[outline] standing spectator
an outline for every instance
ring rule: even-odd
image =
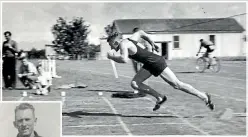
[[[11,38],[12,35],[10,31],[5,31],[4,34],[6,41],[4,41],[2,46],[3,60],[3,75],[5,86],[5,88],[12,89],[16,87],[16,56],[18,52],[17,45],[17,43],[13,40]]]

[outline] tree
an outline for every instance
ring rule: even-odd
[[[29,51],[28,52],[28,58],[36,58],[36,53],[38,51],[34,48],[33,48]]]
[[[31,50],[27,52],[28,58],[31,59],[44,59],[45,57],[45,49],[38,50],[34,48],[31,49]]]
[[[90,31],[89,32],[89,27],[90,25],[85,22],[82,17],[74,18],[72,21],[68,22],[63,18],[61,17],[59,17],[56,24],[52,26],[52,32],[54,36],[55,40],[52,42],[57,46],[53,47],[55,48],[55,51],[63,51],[69,54],[71,54],[77,57],[78,55],[82,55],[86,50],[89,45],[86,39]]]

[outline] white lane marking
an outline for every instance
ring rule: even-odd
[[[123,121],[120,116],[117,116],[117,120],[118,120],[122,127],[129,136],[132,136],[132,134],[130,130],[129,130],[127,126]],[[109,106],[113,112],[114,114],[118,114],[118,112],[117,111],[108,99],[104,97],[102,97],[103,99]]]
[[[194,125],[184,118],[182,118],[184,117],[172,111],[167,109],[167,111],[171,113],[179,118],[188,125],[201,133],[205,135],[211,135],[209,134],[198,127]],[[145,97],[145,99],[151,101],[149,102],[157,103],[152,100],[152,99]]]
[[[95,127],[117,127],[122,125],[116,124],[104,124],[106,125],[102,124],[104,125],[96,124],[98,125],[78,125],[72,126],[74,125],[68,126],[64,126],[67,127],[80,128]],[[132,126],[145,126],[160,125],[183,125],[187,123],[138,123],[140,124],[136,123],[138,124],[134,123],[136,124],[129,124]]]

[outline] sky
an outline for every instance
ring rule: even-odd
[[[110,2],[99,2],[91,3],[87,2],[75,3],[70,2],[50,3],[45,2],[41,3],[34,2],[26,3],[17,2],[19,3],[3,3],[2,8],[2,33],[7,30],[12,32],[13,34],[12,38],[18,43],[20,49],[28,50],[34,47],[39,49],[45,48],[45,44],[51,44],[51,42],[54,38],[51,32],[52,25],[55,24],[58,17],[63,17],[70,21],[74,17],[83,17],[85,21],[89,22],[91,26],[90,40],[97,42],[96,40],[104,34],[104,27],[111,23],[116,19],[124,19],[167,18],[216,18],[227,17],[238,14],[246,13],[246,3],[231,2],[207,3],[200,2],[196,3],[190,2],[179,3],[165,2],[120,2],[116,3]],[[245,28],[246,15],[235,17],[236,20]]]

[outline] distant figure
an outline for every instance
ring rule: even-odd
[[[21,59],[20,57],[21,62],[20,71],[18,75],[18,77],[25,87],[28,87],[30,89],[36,89],[35,83],[37,80],[37,70],[34,64],[28,61],[26,57],[22,57]]]
[[[212,59],[211,53],[214,51],[214,45],[211,41],[207,41],[202,39],[200,39],[200,44],[201,42],[200,47],[198,53],[195,55],[198,56],[199,52],[200,52],[202,47],[206,48],[206,52],[204,53],[203,57],[206,57],[210,59],[211,66],[212,65],[215,63]]]
[[[13,123],[15,127],[18,131],[18,133],[17,137],[40,137],[34,129],[37,122],[37,119],[35,115],[35,109],[31,104],[25,103],[23,103],[21,104],[15,108],[15,121]]]
[[[5,85],[5,88],[10,89],[10,90],[16,87],[16,56],[18,52],[17,43],[13,40],[11,38],[12,35],[11,32],[7,31],[3,33],[4,34],[6,41],[3,42],[2,49],[3,67],[3,68],[2,72]]]

